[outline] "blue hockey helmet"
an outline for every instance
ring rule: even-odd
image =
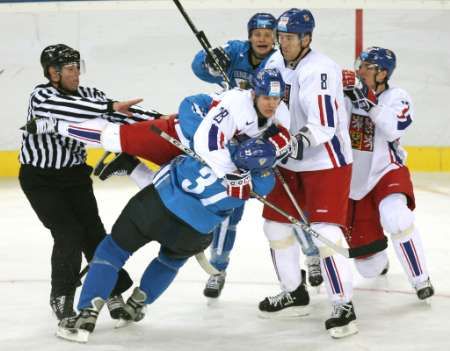
[[[285,88],[285,84],[280,72],[276,69],[262,69],[257,72],[253,78],[252,83],[253,88],[256,96],[264,95],[265,96],[280,97],[281,99],[284,95]]]
[[[240,143],[232,155],[232,161],[239,169],[248,170],[263,170],[272,167],[276,159],[276,151],[274,145],[267,140],[260,138],[250,138]]]
[[[356,70],[359,69],[362,62],[366,62],[372,64],[378,68],[378,70],[387,70],[387,79],[389,79],[393,72],[396,66],[396,57],[393,51],[384,48],[373,46],[375,47],[370,47],[361,52],[361,53],[356,60],[355,65]]]
[[[250,38],[251,32],[255,29],[270,29],[274,30],[275,29],[277,20],[276,19],[272,14],[266,13],[257,13],[252,16],[248,22],[247,27],[248,31],[248,35]]]
[[[315,27],[315,22],[314,18],[312,14],[309,10],[305,9],[292,8],[292,9],[286,11],[279,16],[277,23],[277,32],[295,33],[300,34],[312,33]]]

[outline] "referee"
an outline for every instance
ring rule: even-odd
[[[86,164],[86,152],[84,144],[55,134],[47,134],[35,135],[25,132],[22,139],[19,179],[21,187],[35,212],[45,227],[49,229],[53,238],[53,248],[51,258],[51,282],[50,305],[58,319],[74,316],[73,302],[76,287],[80,285],[80,271],[83,252],[87,261],[92,259],[97,245],[106,235],[104,226],[99,216],[90,176],[92,168]],[[31,93],[29,103],[27,121],[37,118],[45,118],[50,125],[59,119],[75,122],[98,117],[113,118],[121,113],[125,118],[132,115],[128,108],[141,100],[137,99],[123,102],[115,102],[106,98],[104,93],[94,88],[79,87],[80,65],[80,56],[79,52],[63,44],[47,46],[43,51],[40,59],[45,77],[50,81],[46,84],[38,85]],[[108,305],[112,318],[118,318],[123,304],[121,294],[131,286],[132,282],[127,272],[121,269],[116,286],[111,295]]]

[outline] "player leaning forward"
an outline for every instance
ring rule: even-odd
[[[350,140],[348,132],[348,117],[345,109],[340,67],[329,58],[311,49],[310,45],[315,24],[311,11],[292,8],[284,13],[278,18],[277,29],[280,50],[273,54],[266,66],[279,69],[287,86],[285,98],[290,110],[291,118],[290,132],[297,138],[299,146],[296,153],[281,170],[292,192],[309,216],[311,227],[333,242],[341,244],[345,241],[343,230],[345,230],[347,205],[350,185],[352,156]],[[286,219],[266,207],[263,215],[265,219],[264,231],[270,243],[274,264],[278,274],[283,292],[273,297],[269,297],[261,302],[259,308],[264,315],[270,317],[279,315],[298,316],[306,314],[305,309],[309,302],[309,298],[302,287],[302,279],[298,263],[299,248],[294,237],[293,229]],[[356,333],[357,329],[354,322],[356,318],[352,302],[352,276],[349,260],[331,250],[321,242],[316,240],[320,252],[321,266],[329,298],[333,305],[332,315],[325,323],[325,327],[333,337],[342,337]],[[298,218],[298,213],[278,180],[276,185],[268,199]]]
[[[77,317],[64,319],[59,325],[58,336],[70,340],[84,342],[94,329],[98,314],[117,277],[117,272],[134,252],[150,241],[158,241],[162,246],[157,258],[150,262],[142,277],[141,282],[128,300],[122,318],[131,321],[138,321],[143,318],[145,305],[153,303],[168,287],[189,257],[203,250],[210,244],[212,237],[211,232],[236,208],[249,198],[251,190],[262,195],[269,193],[274,184],[272,167],[280,150],[276,141],[281,137],[277,134],[267,137],[266,132],[262,137],[250,139],[246,136],[244,141],[231,140],[239,126],[248,126],[248,132],[259,132],[256,114],[253,110],[253,98],[235,97],[244,104],[237,104],[247,120],[237,121],[232,116],[233,112],[225,108],[223,104],[211,115],[206,116],[206,123],[201,123],[199,129],[208,128],[210,137],[206,143],[206,149],[200,152],[207,164],[183,155],[178,156],[160,170],[151,184],[143,189],[131,199],[113,226],[111,235],[101,242],[97,249],[81,293],[78,306],[80,313]],[[263,118],[270,122],[280,102],[281,78],[277,71],[270,74],[265,86],[268,91],[262,96],[255,97]],[[193,141],[199,151],[205,146],[202,138],[196,134]],[[237,90],[228,93],[241,93]],[[265,104],[258,99],[267,100]]]
[[[350,195],[348,240],[350,247],[356,248],[362,245],[371,245],[372,254],[355,259],[355,266],[364,277],[375,277],[387,271],[388,260],[385,248],[386,242],[383,231],[389,233],[397,256],[420,300],[429,298],[434,294],[425,261],[425,255],[419,232],[414,222],[415,199],[410,175],[405,163],[406,154],[400,145],[400,139],[411,124],[414,113],[410,96],[401,88],[390,86],[388,82],[396,66],[396,55],[390,50],[378,47],[371,47],[362,52],[356,62],[356,72],[344,70],[343,75],[344,92],[352,102],[350,130],[354,160]]]

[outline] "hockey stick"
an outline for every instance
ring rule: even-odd
[[[200,43],[202,47],[214,62],[219,70],[227,86],[225,87],[227,91],[231,83],[229,78],[227,74],[219,63],[217,57],[212,50],[212,47],[203,30],[199,31],[197,29],[183,7],[179,0],[173,0],[178,9],[179,10],[191,29]]]
[[[274,167],[274,172],[276,176],[277,176],[291,201],[300,216],[301,219],[305,224],[310,225],[309,221],[295,199],[289,187],[289,186],[281,173],[278,167]]]
[[[365,245],[359,246],[355,248],[349,248],[349,258],[355,258],[376,253],[387,248],[387,243],[386,238],[383,238],[370,243]],[[309,226],[310,226],[310,222],[304,214],[293,195],[286,181],[281,173],[277,167],[273,168],[275,173],[282,184],[291,201],[298,212],[303,222]],[[300,238],[297,234],[297,239],[301,240]]]
[[[251,190],[251,196],[257,199],[264,204],[285,217],[293,224],[299,226],[304,231],[321,241],[328,246],[338,253],[348,258],[351,257],[350,254],[349,249],[343,247],[336,244],[311,228],[309,225],[301,222],[283,210],[279,208],[275,205],[268,201],[263,197],[256,193]],[[179,141],[157,127],[153,125],[149,127],[151,131],[158,134],[163,138],[177,147],[185,153],[190,156],[202,163],[205,164],[207,163],[196,153],[190,148],[184,145]]]

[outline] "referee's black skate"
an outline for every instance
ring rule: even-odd
[[[357,326],[355,322],[356,320],[356,316],[352,302],[351,301],[347,303],[334,304],[332,313],[330,318],[325,321],[325,326],[328,331],[333,338],[341,338],[355,334],[358,332]]]
[[[210,298],[218,298],[220,295],[225,283],[226,276],[226,272],[224,271],[217,274],[211,275],[209,278],[203,291],[204,296]]]
[[[108,163],[103,162],[110,153],[106,153],[94,168],[94,175],[99,176],[100,180],[105,180],[112,176],[125,176],[130,174],[137,166],[140,162],[136,157],[129,155],[125,153],[119,153]]]
[[[147,298],[147,294],[142,290],[138,287],[136,287],[124,306],[123,311],[121,315],[119,320],[116,325],[116,328],[120,328],[125,326],[131,322],[137,322],[142,320],[145,316],[146,308],[146,304],[145,302]]]
[[[302,274],[303,279],[302,282],[297,289],[291,292],[282,292],[275,296],[267,297],[259,303],[260,316],[264,318],[277,318],[281,319],[286,318],[294,318],[309,315],[309,306],[310,298],[306,287],[305,272],[303,269]]]
[[[58,325],[56,335],[61,338],[70,341],[85,343],[87,342],[90,334],[94,331],[99,313],[106,302],[98,296],[91,301],[91,306],[80,310],[79,314],[74,317],[66,318],[62,319]]]
[[[61,320],[65,318],[72,317],[76,316],[76,313],[73,308],[74,299],[74,295],[68,294],[69,295],[54,296],[50,296],[50,305],[58,320]]]

